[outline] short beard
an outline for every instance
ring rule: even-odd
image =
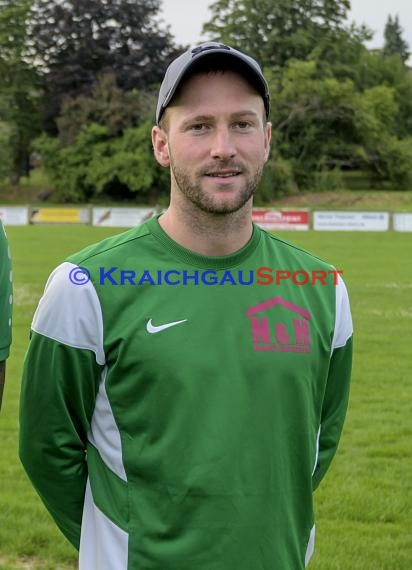
[[[181,193],[194,205],[202,211],[206,213],[218,216],[230,214],[239,211],[249,201],[256,191],[262,175],[263,165],[256,169],[251,177],[247,179],[244,188],[241,189],[235,198],[231,203],[219,203],[213,197],[208,195],[201,187],[200,181],[196,185],[196,179],[202,179],[204,174],[199,174],[195,175],[195,181],[192,181],[190,175],[184,170],[176,166],[172,156],[170,156],[170,161],[171,175],[174,179]]]

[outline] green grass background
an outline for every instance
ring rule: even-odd
[[[350,406],[340,447],[331,469],[315,496],[317,531],[315,553],[309,568],[313,570],[411,570],[412,564],[412,235],[397,233],[280,232],[281,236],[317,254],[344,271],[344,277],[349,289],[355,329],[355,353]],[[50,271],[70,253],[121,230],[109,228],[54,226],[8,227],[8,235],[13,254],[15,299],[12,354],[7,364],[7,380],[0,420],[0,570],[65,570],[76,567],[76,553],[57,529],[30,486],[17,458],[18,406],[20,376],[32,315]]]

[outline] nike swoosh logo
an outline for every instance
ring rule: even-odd
[[[162,325],[156,326],[152,324],[152,319],[150,319],[147,323],[146,328],[147,332],[151,334],[155,334],[160,332],[171,327],[175,326],[187,321],[187,319],[177,321],[168,323]]]

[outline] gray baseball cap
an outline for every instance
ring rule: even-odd
[[[183,79],[190,73],[194,73],[199,68],[208,60],[216,65],[217,70],[220,65],[238,72],[259,92],[263,99],[267,118],[269,117],[270,107],[270,99],[268,86],[261,69],[258,63],[251,57],[241,52],[222,43],[212,42],[208,42],[189,49],[173,61],[167,69],[162,83],[160,88],[156,112],[156,123],[158,124],[164,111],[171,101]]]

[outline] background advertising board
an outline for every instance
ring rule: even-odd
[[[281,210],[261,209],[255,208],[252,212],[252,219],[254,223],[267,230],[309,230],[309,212],[306,210]]]
[[[90,220],[89,208],[42,208],[33,209],[30,218],[30,223],[37,224],[37,223],[54,224],[88,224]]]
[[[314,230],[346,231],[387,231],[389,228],[389,213],[385,212],[354,212],[331,211],[314,212]]]
[[[5,226],[10,225],[28,225],[28,207],[26,206],[21,207],[7,206],[0,206],[0,219]]]
[[[393,216],[393,230],[401,232],[412,232],[412,213],[394,213]]]
[[[124,227],[133,227],[142,223],[156,214],[156,208],[138,208],[94,207],[92,215],[92,225],[97,226]]]

